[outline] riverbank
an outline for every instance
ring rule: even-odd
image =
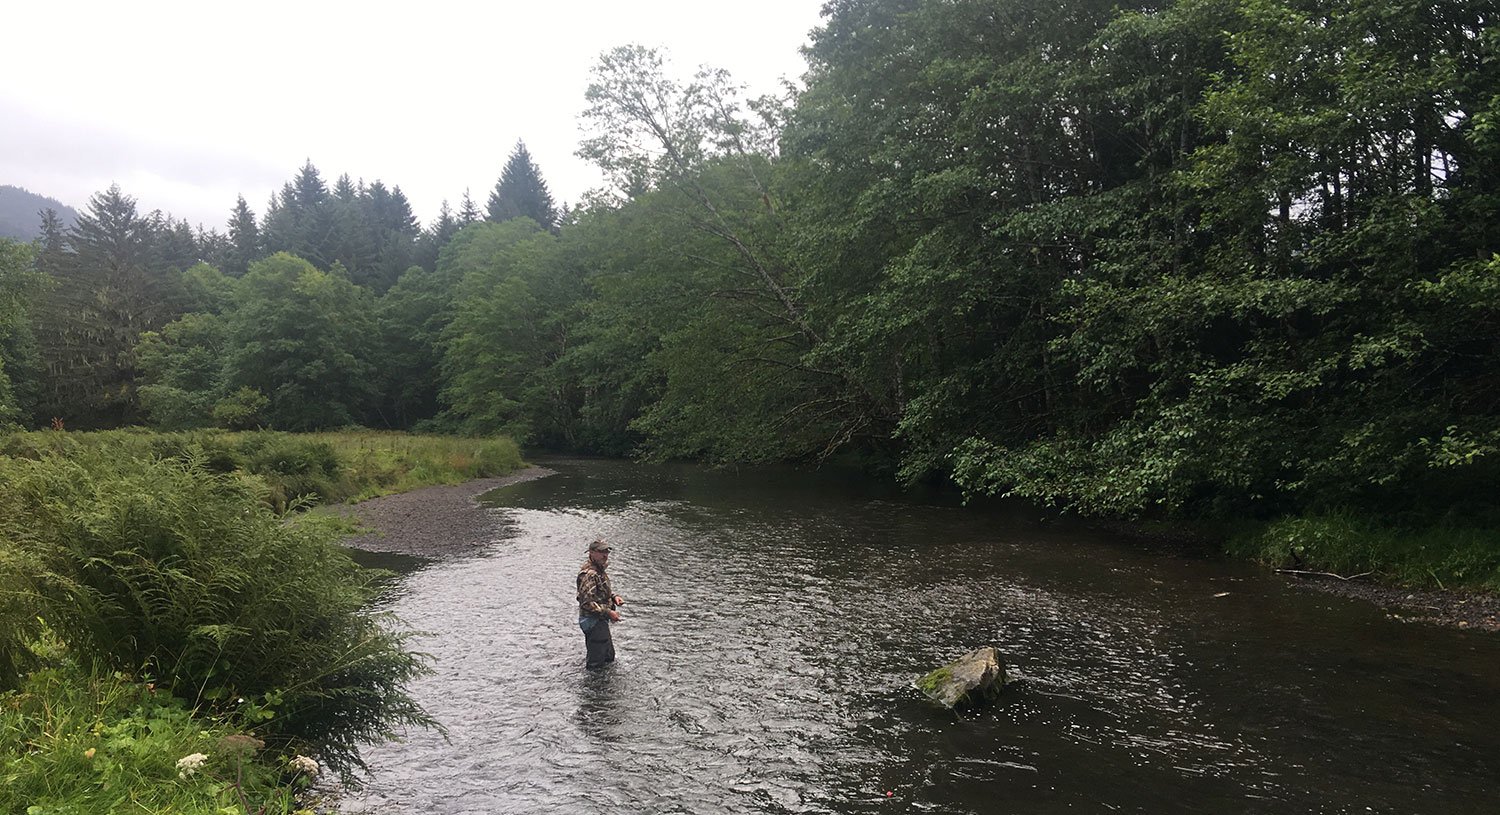
[[[505,437],[477,438],[415,434],[393,431],[355,430],[305,433],[205,430],[162,432],[139,428],[105,431],[28,431],[0,434],[0,455],[28,459],[101,455],[111,459],[169,459],[200,462],[206,470],[217,473],[239,472],[259,480],[264,487],[264,502],[281,514],[313,503],[328,506],[437,485],[458,485],[509,474],[525,466],[515,441]]]
[[[363,550],[433,558],[451,557],[471,553],[493,541],[494,529],[488,514],[474,499],[491,490],[553,475],[555,471],[542,467],[527,467],[504,476],[479,479],[460,484],[426,487],[403,493],[381,496],[353,504],[331,505],[326,510],[351,519],[368,531],[344,540],[343,545]]]
[[[1335,577],[1303,577],[1288,575],[1288,579],[1301,588],[1368,601],[1383,609],[1390,618],[1406,622],[1433,624],[1468,629],[1500,632],[1500,596],[1454,590],[1411,589],[1355,580],[1341,580]]]
[[[337,546],[340,525],[272,505],[267,482],[254,469],[228,466],[275,447],[288,452],[278,473],[298,475],[296,452],[324,452],[293,437],[261,437],[263,445],[207,448],[179,436],[59,434],[5,439],[23,454],[0,454],[0,735],[0,813],[149,811],[204,815],[233,811],[291,814],[306,778],[316,772],[348,778],[360,768],[359,748],[433,723],[407,692],[408,682],[430,670],[426,658],[406,648],[410,635],[366,611],[382,584]]]
[[[1379,581],[1373,575],[1356,572],[1336,573],[1306,566],[1295,569],[1278,569],[1267,565],[1268,570],[1301,589],[1363,600],[1380,607],[1391,619],[1465,629],[1500,632],[1500,594],[1469,588],[1443,588],[1417,587]],[[1129,538],[1145,546],[1182,557],[1197,558],[1224,557],[1239,560],[1265,561],[1227,544],[1223,530],[1210,530],[1183,524],[1133,524],[1122,522],[1094,522],[1091,527]]]
[[[383,583],[337,545],[352,525],[326,516],[364,514],[376,530],[391,527],[378,513],[408,515],[411,523],[391,537],[464,547],[488,540],[482,512],[463,512],[483,490],[531,477],[513,440],[359,431],[313,433],[122,430],[91,432],[42,431],[0,434],[0,660],[0,812],[105,812],[136,804],[148,811],[206,815],[230,810],[282,815],[326,808],[305,791],[313,774],[328,784],[357,775],[360,748],[433,723],[407,693],[407,683],[430,670],[427,658],[406,649],[410,635],[366,610]],[[409,490],[417,497],[344,510],[341,501]],[[413,501],[432,505],[428,512],[400,511]],[[432,544],[409,548],[430,556],[438,547]]]

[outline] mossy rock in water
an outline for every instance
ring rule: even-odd
[[[987,705],[995,699],[1006,682],[1005,669],[998,650],[990,645],[972,651],[918,679],[914,684],[929,698],[945,708],[977,708]]]

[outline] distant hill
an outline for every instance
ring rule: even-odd
[[[19,187],[8,185],[0,185],[0,237],[28,241],[38,236],[40,223],[40,211],[50,208],[56,211],[65,227],[72,226],[79,216],[75,210],[52,198],[36,194]]]

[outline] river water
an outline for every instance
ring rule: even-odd
[[[1301,590],[1249,566],[1178,557],[1007,510],[980,510],[890,493],[858,479],[785,470],[739,472],[594,461],[558,461],[559,475],[491,492],[498,539],[473,557],[426,563],[400,578],[386,603],[410,627],[427,633],[419,648],[434,657],[435,673],[415,684],[415,695],[447,729],[368,749],[369,785],[344,804],[349,813],[1097,813],[1494,813],[1500,807],[1500,636],[1391,621],[1367,603]],[[976,646],[997,644],[1018,681],[989,712],[961,717],[929,706],[910,685],[918,675]],[[603,671],[586,672],[573,592],[586,542],[597,535],[613,542],[612,580],[628,602],[614,631],[619,661]]]

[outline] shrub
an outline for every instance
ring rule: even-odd
[[[258,390],[248,387],[242,387],[214,404],[212,414],[214,421],[218,426],[233,430],[246,430],[259,428],[265,425],[264,413],[269,407],[269,398]]]
[[[257,480],[210,471],[199,458],[131,458],[87,449],[68,457],[0,458],[0,587],[6,591],[0,607],[0,667],[25,668],[24,643],[40,635],[38,618],[43,618],[96,670],[145,673],[190,702],[227,715],[253,715],[272,741],[307,744],[342,774],[359,765],[359,743],[393,736],[399,727],[430,722],[405,691],[405,683],[422,672],[426,663],[406,649],[406,636],[392,630],[385,619],[361,611],[375,593],[374,580],[333,543],[337,532],[317,515],[288,519],[265,506]],[[265,460],[284,461],[266,451],[289,450],[307,458],[289,470],[325,471],[331,459],[325,445],[272,441],[258,450]],[[0,682],[15,682],[11,671]]]
[[[323,441],[289,434],[265,432],[243,435],[239,448],[245,470],[264,479],[269,489],[273,508],[282,511],[298,499],[309,497],[327,499],[335,494],[342,466],[339,457],[331,445]]]
[[[24,678],[19,688],[0,697],[0,812],[55,815],[128,811],[212,815],[228,811],[292,812],[295,808],[293,786],[306,785],[302,777],[282,783],[284,760],[273,754],[247,755],[243,749],[230,749],[237,743],[254,745],[254,741],[225,724],[196,717],[180,699],[119,673],[90,673],[58,651],[45,666]],[[191,771],[178,763],[195,754],[203,756],[202,764]]]

